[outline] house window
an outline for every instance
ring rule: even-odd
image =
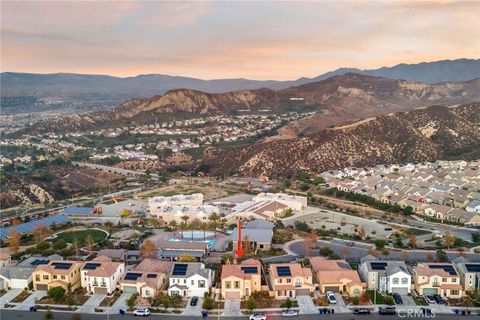
[[[53,279],[57,279],[57,275],[53,275]]]
[[[457,282],[457,278],[452,278],[452,282],[454,283]]]
[[[279,281],[277,282],[282,283],[282,279],[281,278],[277,280]]]
[[[442,282],[446,283],[447,282],[447,278],[442,278]]]
[[[149,290],[145,290],[145,295],[146,297],[150,297],[151,295],[151,291]]]
[[[63,274],[61,277],[62,280],[65,280],[65,276]]]
[[[198,287],[201,288],[205,288],[205,280],[199,280],[198,283]]]
[[[287,280],[287,283],[291,283],[291,279],[289,277]]]
[[[234,284],[234,288],[238,289],[240,286],[239,281],[235,281]]]
[[[455,290],[457,289],[453,290],[450,290],[450,294],[453,295],[459,295],[459,290]]]
[[[295,281],[295,286],[300,287],[302,285],[300,277],[299,279],[298,277]]]
[[[230,281],[226,281],[225,283],[225,287],[228,289],[232,288],[231,287],[231,282]]]
[[[40,276],[38,275],[35,276],[36,281],[40,281]]]
[[[191,285],[194,285],[194,280],[192,278],[191,283]]]
[[[402,278],[402,284],[408,284],[408,278]]]
[[[399,278],[393,278],[392,282],[394,283],[392,284],[399,284]]]
[[[49,276],[47,275],[43,275],[43,279],[45,280],[49,280]]]
[[[186,284],[186,279],[184,279],[184,284]]]

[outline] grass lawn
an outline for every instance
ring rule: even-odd
[[[373,305],[374,303],[378,304],[384,304],[384,299],[383,295],[378,292],[379,291],[371,290],[367,290],[367,294],[368,294]],[[376,301],[375,298],[375,292],[376,294]]]
[[[95,243],[99,242],[105,239],[107,235],[105,232],[99,230],[93,229],[85,230],[66,231],[58,234],[53,241],[56,241],[62,239],[67,243],[73,243],[76,239],[80,247],[85,245],[85,239],[90,235],[93,239]]]

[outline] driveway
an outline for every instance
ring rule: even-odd
[[[302,314],[317,314],[318,310],[315,306],[312,299],[309,295],[299,295],[301,296],[297,296],[297,300],[299,308],[299,313]]]
[[[101,303],[106,296],[105,294],[94,294],[85,302],[83,306],[79,307],[76,311],[76,312],[81,313],[94,313],[99,304]]]
[[[12,300],[22,292],[22,289],[11,289],[13,290],[9,290],[1,297],[0,298],[0,308],[4,308],[5,303],[11,302]]]
[[[403,306],[415,306],[416,304],[412,296],[410,295],[401,295],[402,300],[403,302]]]
[[[189,316],[197,316],[201,315],[203,302],[203,298],[199,297],[198,300],[197,304],[195,306],[191,306],[190,304],[191,298],[188,300],[187,305],[182,315]]]
[[[224,307],[224,311],[221,316],[232,317],[239,316],[243,316],[243,315],[240,308],[240,299],[226,299],[225,302]]]
[[[37,301],[47,295],[47,291],[44,291],[38,290],[34,292],[21,303],[16,306],[15,309],[25,310],[29,310],[30,307],[35,305]]]
[[[118,314],[120,309],[122,309],[126,310],[127,308],[127,300],[134,294],[132,293],[122,293],[121,295],[110,308],[111,309],[107,309],[107,313],[112,314]]]

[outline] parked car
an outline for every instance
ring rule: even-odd
[[[394,230],[390,227],[386,227],[385,229],[384,227],[384,231],[390,231]]]
[[[150,309],[148,308],[138,308],[133,311],[133,316],[149,316],[150,314]]]
[[[351,241],[350,241],[346,243],[348,247],[349,246],[352,247],[353,245],[354,247],[355,243]]]
[[[379,307],[379,314],[386,315],[395,315],[396,313],[396,308],[394,307]]]
[[[250,315],[249,320],[266,320],[266,314],[258,313],[256,314]]]
[[[401,296],[399,296],[401,295],[397,293],[393,293],[393,298],[395,303],[400,305],[403,304],[403,300]]]
[[[335,295],[332,291],[327,291],[326,293],[326,297],[329,303],[332,304],[336,304],[337,302]]]
[[[371,313],[369,309],[367,308],[356,308],[353,310],[353,314],[360,315],[366,314],[370,314]]]
[[[434,295],[433,296],[433,297],[436,303],[439,304],[445,304],[445,302],[441,296],[437,294],[436,294]]]
[[[429,304],[433,304],[436,303],[436,302],[433,295],[425,295],[424,297],[425,301]]]
[[[282,317],[293,317],[298,316],[298,312],[294,310],[287,310],[283,312],[282,313]]]
[[[190,304],[192,306],[196,306],[198,302],[198,298],[197,296],[193,296],[191,299]]]

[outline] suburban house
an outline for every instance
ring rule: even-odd
[[[126,261],[127,259],[127,250],[123,249],[103,249],[99,251],[98,250],[97,257],[98,257],[102,256],[107,257],[114,261]]]
[[[169,278],[169,284],[168,293],[170,296],[179,295],[183,297],[190,297],[194,296],[203,297],[206,292],[211,288],[214,277],[214,271],[205,267],[204,263],[174,263]]]
[[[371,260],[367,261],[363,261],[359,267],[358,270],[362,278],[367,283],[367,289],[377,290],[383,293],[397,293],[403,295],[410,294],[412,287],[412,277],[404,261],[386,261]]]
[[[37,266],[32,275],[33,281],[33,286],[35,290],[48,290],[54,287],[63,287],[64,289],[72,291],[80,287],[81,283],[80,278],[80,271],[83,264],[82,262],[76,261],[60,260],[62,261],[49,261],[48,264],[41,264]]]
[[[259,260],[249,259],[243,261],[239,264],[227,264],[222,266],[221,281],[221,293],[222,299],[242,299],[249,296],[254,292],[261,291],[262,288],[261,281],[262,266]]]
[[[161,289],[165,288],[168,283],[168,274],[170,273],[173,263],[169,261],[163,261],[151,259],[144,259],[137,267],[125,273],[119,282],[120,288],[124,293],[137,293],[144,298],[153,297]]]
[[[360,278],[357,271],[352,269],[350,265],[344,260],[328,260],[322,257],[314,257],[309,259],[314,274],[319,284],[319,289],[321,293],[325,293],[326,291],[330,291],[342,293],[345,293],[351,296],[360,296],[364,291],[365,285]]]
[[[271,264],[269,268],[269,276],[272,287],[274,293],[275,299],[285,299],[290,298],[294,299],[298,295],[309,295],[314,289],[312,272],[310,268],[303,267],[298,263],[284,263],[282,264]]]
[[[436,219],[443,220],[445,220],[449,211],[452,210],[452,207],[445,206],[436,204],[431,204],[425,208],[424,213],[427,216],[432,217]]]
[[[250,250],[253,252],[260,250],[267,251],[271,249],[273,233],[274,224],[272,222],[264,220],[252,220],[254,221],[245,222],[242,226],[241,234],[243,242],[242,249],[246,250]],[[238,250],[238,228],[235,228],[230,238],[233,243],[233,250]]]
[[[4,251],[0,251],[0,268],[2,268],[6,266],[11,264],[11,255]]]
[[[23,289],[28,288],[29,283],[32,282],[32,273],[34,268],[29,267],[25,267],[13,265],[9,265],[0,269],[0,290],[17,289]]]
[[[420,295],[435,294],[439,294],[443,297],[455,299],[460,299],[463,295],[463,288],[461,284],[460,277],[454,265],[450,263],[421,263],[413,268],[413,276],[415,285],[415,289]]]
[[[125,271],[125,263],[113,262],[110,258],[103,256],[99,256],[83,265],[81,269],[81,286],[87,289],[88,292],[95,294],[110,294],[116,290],[118,282]]]
[[[468,203],[465,209],[468,212],[476,213],[480,213],[480,200],[473,200],[469,203]]]
[[[209,244],[205,242],[185,241],[152,240],[158,250],[157,256],[159,259],[175,261],[182,255],[187,255],[191,256],[195,258],[199,261],[207,257],[209,252]]]
[[[480,290],[480,263],[476,263],[470,262],[466,259],[462,259],[459,261],[456,259],[452,261],[455,265],[457,269],[458,273],[460,277],[460,281],[465,291],[476,291]]]

